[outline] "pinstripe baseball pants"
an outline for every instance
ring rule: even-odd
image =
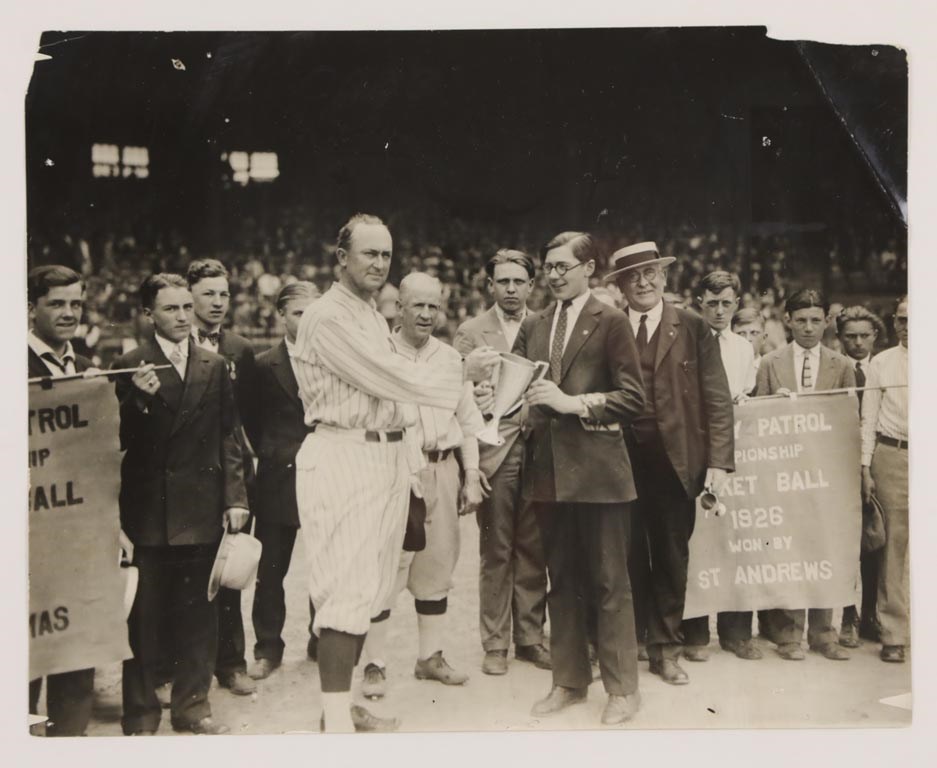
[[[380,613],[393,588],[404,537],[410,487],[405,442],[366,442],[362,430],[342,430],[320,426],[315,432],[307,436],[296,457],[297,499],[303,540],[306,548],[309,592],[316,610],[314,629],[317,636],[324,627],[355,635],[366,635],[372,617]]]

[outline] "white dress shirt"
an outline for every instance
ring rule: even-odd
[[[591,292],[587,290],[572,300],[567,310],[567,316],[566,327],[563,344],[564,352],[568,343],[577,320],[585,304],[591,296]],[[549,349],[552,353],[555,331],[559,316],[562,309],[562,301],[557,301],[551,328]]]
[[[640,325],[640,319],[643,315],[647,315],[646,325],[648,342],[653,337],[658,327],[661,320],[663,308],[663,301],[659,301],[655,306],[646,312],[640,312],[628,306],[628,316],[635,338],[637,338]]]
[[[495,304],[495,313],[498,319],[509,350],[512,349],[522,322],[527,317],[528,311],[526,306],[522,307],[518,319],[513,319],[506,316],[501,307]]]
[[[295,349],[295,345],[288,338],[284,337],[285,344],[290,364],[294,377],[298,380],[298,376],[299,376],[296,362],[294,361]]]
[[[792,343],[793,347],[794,367],[794,376],[797,383],[797,389],[798,393],[807,392],[811,392],[815,391],[817,378],[820,370],[820,345],[819,343],[809,350],[803,348],[796,341]],[[810,361],[811,380],[811,384],[808,388],[803,385],[803,369],[805,357],[809,357]]]
[[[200,340],[197,329],[193,328],[192,335],[193,342],[199,347],[217,354],[219,354],[219,344],[213,343],[208,339]]]
[[[754,362],[754,348],[748,340],[728,329],[719,332],[712,330],[714,336],[716,336],[720,347],[720,352],[733,400],[744,394],[749,394],[754,388],[756,382]]]
[[[76,357],[70,342],[66,342],[64,355],[61,357],[53,351],[51,347],[30,330],[27,337],[28,346],[42,359],[52,378],[59,378],[76,374],[75,361]],[[54,361],[47,359],[45,355],[51,355]]]
[[[908,349],[900,344],[875,356],[869,366],[862,403],[861,435],[862,439],[861,456],[861,466],[870,466],[877,433],[899,440],[908,440]],[[876,387],[892,387],[882,390]]]
[[[189,350],[188,345],[188,338],[178,343],[173,342],[156,333],[154,335],[158,344],[167,358],[173,365],[181,378],[184,382],[186,370]],[[181,355],[181,362],[177,364],[173,360],[173,356],[176,351]]]

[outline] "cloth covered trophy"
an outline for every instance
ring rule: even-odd
[[[483,430],[476,435],[477,439],[488,444],[499,446],[505,442],[499,434],[499,426],[501,418],[509,416],[522,406],[522,396],[532,382],[543,376],[549,368],[549,364],[545,362],[533,362],[512,353],[502,352],[499,370],[495,385],[494,402],[491,419]]]

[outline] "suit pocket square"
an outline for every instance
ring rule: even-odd
[[[579,421],[584,430],[591,432],[621,433],[621,425],[617,422],[608,423],[608,424],[589,419],[585,419],[580,417]]]

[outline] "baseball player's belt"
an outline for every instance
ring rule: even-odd
[[[313,433],[321,426],[323,431],[329,431],[353,433],[360,436],[367,442],[385,442],[389,443],[400,442],[405,434],[404,430],[378,430],[344,429],[330,425],[321,425],[317,423],[307,427],[307,434]]]
[[[877,435],[877,442],[896,448],[906,450],[909,448],[909,444],[908,440],[901,440],[879,433]]]
[[[429,463],[437,463],[445,460],[453,453],[453,449],[445,449],[443,450],[436,450],[424,451],[424,456]]]

